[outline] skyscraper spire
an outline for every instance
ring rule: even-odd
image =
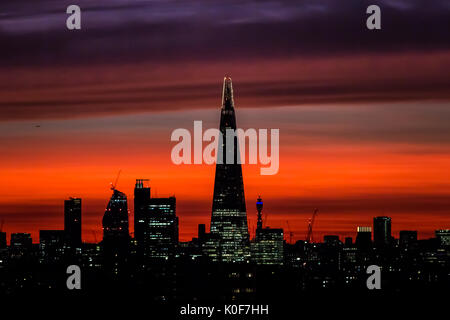
[[[222,146],[218,150],[218,160],[223,158],[224,162],[217,161],[216,168],[211,221],[211,233],[216,235],[218,240],[217,247],[219,253],[217,260],[224,262],[243,262],[247,260],[249,256],[249,239],[246,210],[241,163],[236,162],[240,154],[237,137],[235,136],[232,141],[223,141]],[[227,76],[224,79],[222,98],[222,105],[220,123],[220,131],[224,137],[227,129],[236,129],[236,122],[233,97],[233,92],[231,78]],[[232,164],[227,164],[224,158],[227,149],[226,144],[233,143],[234,161]]]
[[[225,110],[234,109],[233,91],[231,78],[229,76],[225,76],[224,79],[223,87],[222,100],[222,109],[227,109]]]

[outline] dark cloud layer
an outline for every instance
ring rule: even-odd
[[[447,0],[424,1],[420,0],[390,0],[376,1],[382,9],[382,30],[368,31],[365,26],[369,1],[295,0],[273,1],[243,1],[193,0],[171,1],[80,0],[75,2],[82,8],[82,31],[68,31],[65,25],[67,7],[73,1],[47,0],[22,0],[0,2],[0,121],[30,119],[66,118],[131,113],[217,107],[221,76],[229,74],[238,81],[239,107],[264,107],[315,104],[383,102],[387,101],[450,100],[450,6]]]
[[[83,11],[81,32],[70,32],[65,28],[66,8],[72,1],[35,1],[3,1],[0,5],[0,39],[2,46],[0,53],[0,65],[50,64],[143,61],[193,60],[266,57],[285,57],[303,55],[331,55],[352,53],[443,50],[450,48],[450,7],[447,0],[435,0],[431,2],[426,0],[376,1],[382,7],[382,30],[372,32],[365,28],[366,9],[373,1],[294,0],[276,1],[221,1],[213,0],[195,1],[191,0],[175,1],[76,1]]]
[[[219,107],[220,101],[221,78],[227,71],[233,75],[238,108],[294,106],[317,104],[361,104],[387,102],[420,101],[426,106],[428,100],[448,101],[450,97],[450,79],[444,71],[450,64],[450,54],[441,54],[431,55],[399,55],[363,58],[317,59],[239,62],[232,64],[206,65],[167,64],[162,66],[144,64],[131,67],[114,66],[51,68],[31,68],[27,71],[11,69],[6,73],[0,74],[0,121],[31,119],[67,118],[149,112],[181,111]]]

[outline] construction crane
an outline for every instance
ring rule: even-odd
[[[121,171],[120,169],[118,173],[114,184],[111,182],[111,190],[115,190],[118,182],[119,176],[120,178]]]
[[[291,232],[290,225],[289,226],[289,222],[287,219],[286,221],[288,229],[289,239],[289,244],[293,243],[292,242],[293,232]]]
[[[307,233],[306,240],[308,243],[312,243],[313,241],[313,226],[318,210],[319,209],[315,208],[311,219],[309,220],[308,224],[308,228]]]

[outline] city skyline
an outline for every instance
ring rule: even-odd
[[[223,81],[222,98],[217,142],[210,229],[207,233],[205,223],[199,223],[197,236],[188,241],[180,241],[176,197],[152,197],[149,179],[137,177],[134,190],[134,230],[130,229],[128,196],[117,188],[121,169],[110,189],[112,193],[102,219],[103,238],[98,243],[82,243],[82,199],[72,197],[64,201],[64,230],[39,230],[39,245],[32,245],[31,233],[12,233],[9,247],[4,232],[0,232],[0,286],[7,295],[34,291],[43,294],[53,292],[65,294],[70,290],[88,287],[86,294],[97,292],[122,292],[126,287],[135,293],[145,292],[147,300],[167,304],[181,302],[188,297],[194,301],[249,301],[271,297],[273,303],[286,303],[288,297],[301,297],[305,292],[317,290],[350,290],[356,294],[369,290],[382,289],[386,292],[408,292],[413,285],[420,292],[423,287],[436,293],[445,288],[448,281],[448,250],[450,243],[450,229],[435,230],[434,238],[419,240],[417,230],[401,230],[398,240],[392,234],[392,218],[387,216],[373,217],[373,226],[358,225],[356,238],[326,234],[321,241],[314,240],[314,228],[319,209],[315,208],[308,225],[306,240],[293,241],[294,233],[286,220],[287,230],[268,224],[261,195],[256,199],[257,225],[253,238],[249,234],[242,168],[238,160],[245,152],[245,144],[229,132],[237,130],[237,119],[231,77],[225,76]],[[78,272],[65,281],[60,281],[65,270]],[[82,285],[81,270],[87,279]],[[286,296],[280,293],[287,287],[288,292]]]
[[[212,236],[218,237],[211,246],[221,248],[218,252],[222,252],[218,257],[219,261],[241,261],[250,254],[250,238],[258,238],[257,231],[262,232],[262,225],[267,226],[267,215],[261,217],[262,200],[258,194],[259,202],[257,224],[249,227],[249,222],[255,219],[249,219],[247,213],[241,164],[236,164],[236,159],[240,157],[240,147],[235,136],[233,146],[234,164],[225,164],[227,139],[218,150],[217,159],[222,159],[216,166],[215,173],[210,230]],[[177,241],[179,236],[178,219],[174,222],[170,216],[157,218],[149,218],[148,214],[162,209],[158,206],[171,203],[173,215],[175,211],[175,197],[169,198],[160,198],[151,195],[150,179],[137,179],[134,191],[134,205],[139,209],[136,211],[139,221],[129,218],[135,216],[135,209],[129,211],[127,195],[116,189],[122,170],[119,170],[116,180],[110,185],[113,193],[105,211],[102,221],[103,239],[110,239],[113,248],[122,242],[128,242],[131,235],[135,235],[141,249],[145,251],[144,247],[151,247],[156,245],[150,235],[158,230],[158,223],[174,223]],[[68,234],[70,244],[81,244],[82,230],[82,211],[80,198],[72,197],[64,201],[64,228]],[[219,128],[224,136],[227,129],[236,130],[237,126],[232,80],[229,76],[225,76],[223,82],[221,112]],[[391,242],[392,230],[391,218],[381,215],[373,218],[373,240],[376,245],[387,245]],[[283,235],[283,229],[287,229],[284,233],[284,239],[289,243],[301,240],[309,240],[308,236],[304,238],[296,231],[291,229],[289,220],[285,221],[287,225],[276,225],[276,216],[274,221],[277,228],[281,229]],[[321,239],[330,235],[337,235],[343,240],[348,237],[357,239],[351,233],[341,234],[332,229],[321,234]],[[399,232],[412,230],[417,231],[418,228],[402,228]],[[173,236],[164,232],[164,239],[168,241]],[[92,235],[96,241],[98,230],[92,230]],[[188,239],[181,239],[185,241],[195,238],[195,233]],[[48,229],[39,227],[39,232]],[[199,223],[207,225],[206,221],[200,221]],[[445,228],[441,225],[434,230]],[[311,225],[308,219],[308,232]],[[132,232],[130,224],[135,225]],[[319,209],[315,208],[314,216]],[[158,246],[163,245],[158,242]]]
[[[243,165],[244,178],[246,182],[246,191],[253,199],[258,193],[265,196],[269,222],[277,227],[286,228],[286,220],[290,221],[295,239],[301,239],[306,235],[307,221],[315,207],[321,207],[321,215],[317,222],[317,233],[322,236],[331,233],[346,236],[354,236],[354,225],[364,225],[370,222],[373,216],[391,215],[396,221],[393,225],[393,233],[397,235],[400,230],[419,230],[419,238],[432,238],[434,230],[449,225],[450,220],[446,212],[446,199],[439,196],[425,195],[421,198],[401,194],[395,203],[395,194],[390,197],[383,193],[378,200],[377,194],[368,194],[368,198],[348,197],[329,199],[325,196],[315,199],[288,196],[279,198],[280,194],[279,190],[270,192],[270,186],[264,185],[265,181],[277,181],[277,177],[261,178],[256,169],[248,165]],[[86,222],[83,226],[83,241],[94,241],[93,231],[100,230],[101,220],[109,195],[109,182],[114,180],[114,172],[108,173],[110,180],[96,181],[89,188],[94,197],[82,191],[83,185],[77,185],[78,192],[70,192],[71,187],[70,183],[62,185],[62,179],[55,177],[59,185],[56,189],[61,187],[67,191],[57,192],[45,190],[52,193],[50,199],[43,199],[36,205],[31,204],[39,200],[31,198],[31,203],[21,202],[11,205],[7,202],[2,202],[0,219],[4,220],[4,230],[8,232],[20,232],[25,229],[31,231],[34,239],[41,228],[35,224],[35,219],[41,221],[44,217],[48,222],[47,229],[58,229],[64,224],[60,214],[63,210],[63,200],[72,196],[83,198],[83,216]],[[155,185],[153,194],[167,196],[175,194],[179,200],[180,238],[186,242],[195,234],[197,222],[208,220],[211,204],[208,198],[212,198],[212,190],[208,189],[211,183],[211,178],[214,174],[212,166],[171,168],[175,175],[187,170],[191,174],[199,173],[197,184],[204,195],[203,199],[193,198],[179,190],[175,184],[171,185],[159,174],[150,182]],[[140,172],[128,173],[124,167],[119,183],[120,189],[129,196],[132,192],[135,177],[143,176]],[[248,213],[249,223],[249,230],[252,235],[256,226],[256,211]],[[359,206],[359,212],[346,213],[345,205],[353,211],[352,200]],[[406,208],[411,208],[414,204],[418,204],[410,214],[400,207],[404,203]],[[294,202],[298,204],[298,208],[285,204]],[[129,223],[133,224],[133,214],[131,214]],[[437,212],[433,215],[428,214],[429,210]],[[283,157],[281,157],[281,171],[283,168]],[[55,199],[59,192],[61,198]],[[174,179],[167,175],[169,181]],[[103,194],[104,199],[97,197]],[[132,213],[133,207],[131,202],[130,207]],[[248,178],[249,172],[254,174]],[[395,213],[398,208],[401,213]],[[168,146],[168,159],[170,151]]]
[[[374,245],[377,244],[375,233],[376,226],[375,221],[377,219],[388,219],[390,224],[392,220],[392,218],[388,216],[373,216],[370,220],[360,224],[354,224],[354,230],[341,234],[338,232],[332,230],[320,233],[314,237],[313,243],[325,243],[327,236],[337,236],[343,244],[348,237],[355,241],[358,235],[359,229],[370,229],[371,237],[370,238]],[[420,237],[420,228],[404,229],[399,229],[397,232],[391,231],[389,224],[389,235],[395,240],[400,240],[402,237],[402,233],[408,233],[415,232],[418,240],[424,240],[436,238],[436,232],[441,231],[449,232],[450,229],[443,225],[433,230],[432,234],[428,237],[426,236]],[[274,224],[270,226],[277,228],[284,230],[284,240],[289,244],[294,244],[298,241],[303,242],[307,242],[307,230],[304,237],[303,236],[294,237],[295,232],[289,232],[290,226],[286,224],[287,228]],[[9,246],[11,234],[30,234],[34,244],[39,244],[40,237],[32,236],[34,234],[28,230],[23,230],[9,233],[2,230],[7,235],[6,240]],[[62,224],[53,229],[36,226],[38,229],[38,233],[52,231],[63,231],[67,229],[64,226],[64,212],[61,218],[63,220]],[[180,242],[189,242],[195,239],[198,235],[198,228],[201,223],[206,227],[209,226],[208,221],[199,221],[195,231],[190,238],[180,239]],[[255,218],[256,224],[252,233],[249,229],[249,239],[254,239],[258,228],[258,218]],[[97,239],[97,232],[92,238],[92,240],[96,239],[99,241],[87,241],[83,239],[83,243],[98,243],[102,240]],[[128,226],[129,234],[130,236],[135,233],[135,229]],[[173,196],[166,198],[161,198],[151,197],[154,199],[177,199]],[[267,227],[267,222],[263,219],[262,221],[263,229]],[[259,195],[256,201],[257,205],[261,199]],[[64,202],[74,199],[71,196],[69,199],[65,199]],[[100,227],[99,233],[101,237],[102,232]],[[292,237],[290,239],[290,233],[292,233]],[[81,200],[80,198],[76,198],[77,200]],[[310,219],[305,222],[308,223]],[[108,211],[108,206],[106,210]]]
[[[29,230],[36,239],[40,228],[62,229],[62,201],[71,197],[83,198],[83,241],[101,237],[101,220],[110,195],[109,183],[123,170],[117,187],[131,198],[136,177],[150,178],[155,196],[177,195],[181,240],[187,241],[193,236],[200,221],[209,221],[211,210],[213,165],[175,166],[170,160],[170,133],[177,128],[191,128],[194,120],[202,120],[205,128],[217,128],[221,81],[225,73],[233,76],[240,128],[280,128],[280,169],[277,175],[262,177],[255,166],[242,165],[247,208],[253,208],[253,200],[261,193],[270,225],[286,229],[288,220],[295,240],[306,237],[308,221],[315,207],[320,209],[315,228],[318,239],[329,233],[355,237],[355,226],[370,224],[374,216],[389,216],[393,218],[392,231],[397,237],[400,230],[418,230],[420,239],[432,237],[435,229],[450,226],[450,126],[449,89],[450,51],[447,0],[438,0],[426,5],[417,0],[379,1],[382,12],[382,30],[366,30],[368,1],[346,4],[334,0],[232,1],[157,1],[117,0],[112,3],[95,0],[79,0],[82,11],[82,30],[70,31],[66,28],[66,5],[55,1],[44,1],[38,6],[31,0],[0,3],[0,36],[5,44],[0,53],[0,195],[0,219],[7,234]],[[249,233],[254,234],[257,213],[249,209]]]

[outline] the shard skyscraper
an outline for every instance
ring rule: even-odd
[[[249,238],[242,172],[241,164],[236,161],[240,156],[238,140],[235,135],[232,142],[234,147],[228,149],[234,151],[234,163],[230,164],[226,164],[226,152],[227,148],[226,133],[226,129],[231,129],[236,130],[236,121],[233,96],[232,80],[228,77],[224,78],[222,101],[220,124],[220,130],[223,137],[222,144],[219,146],[217,155],[218,159],[216,166],[214,190],[210,231],[215,240],[216,250],[216,257],[214,260],[222,262],[243,262],[249,259]]]

